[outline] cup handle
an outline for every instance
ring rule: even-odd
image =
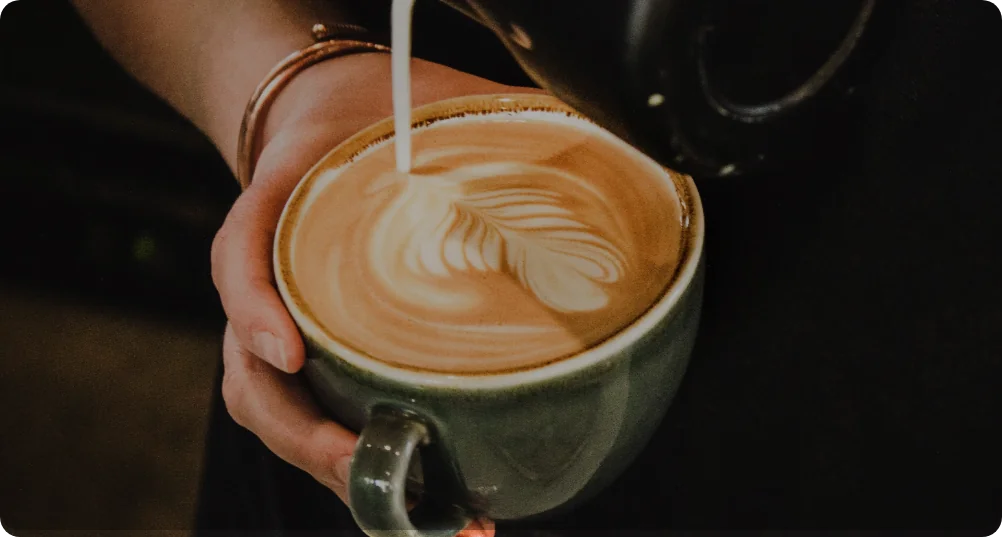
[[[410,537],[453,537],[468,526],[473,519],[456,500],[462,496],[453,479],[436,464],[422,464],[425,473],[426,493],[420,505],[409,513],[407,508],[406,487],[409,467],[412,459],[418,449],[432,443],[428,427],[413,414],[388,407],[378,407],[372,411],[369,421],[359,438],[351,464],[349,491],[350,508],[357,524],[368,536],[403,535]]]

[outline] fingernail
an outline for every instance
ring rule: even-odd
[[[481,535],[484,537],[494,537],[496,533],[496,528],[494,522],[488,519],[481,519],[477,522],[481,525]]]
[[[484,519],[474,521],[456,537],[495,537],[495,527],[493,521]]]
[[[284,371],[288,370],[287,358],[284,349],[276,337],[267,332],[260,332],[254,335],[254,343],[260,353],[265,360]]]
[[[349,484],[351,469],[351,464],[352,456],[347,456],[338,460],[335,465],[335,472],[337,477],[345,486],[347,488]]]

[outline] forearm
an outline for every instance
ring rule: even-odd
[[[71,0],[96,36],[121,65],[143,84],[164,99],[205,133],[217,146],[232,168],[235,159],[237,136],[245,105],[258,84],[281,59],[311,42],[310,27],[319,21],[328,24],[357,22],[345,0]]]

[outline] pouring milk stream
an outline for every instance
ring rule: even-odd
[[[412,17],[415,0],[393,0],[391,20],[392,42],[392,89],[395,129],[396,164],[398,172],[410,173],[412,165],[411,123],[412,107],[410,64],[411,56],[411,37]]]

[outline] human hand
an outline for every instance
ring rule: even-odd
[[[280,95],[270,110],[262,135],[261,151],[251,185],[236,201],[211,247],[213,278],[229,321],[224,338],[223,399],[232,418],[252,432],[276,455],[313,476],[347,502],[347,482],[351,455],[358,437],[325,417],[293,374],[302,368],[305,358],[301,336],[275,288],[271,261],[273,239],[279,217],[289,196],[304,174],[337,144],[370,125],[392,115],[389,54],[361,54],[325,61],[302,72]],[[539,91],[502,85],[436,64],[415,60],[412,69],[414,106],[462,95]],[[494,535],[491,521],[474,522],[466,531],[467,535]]]

